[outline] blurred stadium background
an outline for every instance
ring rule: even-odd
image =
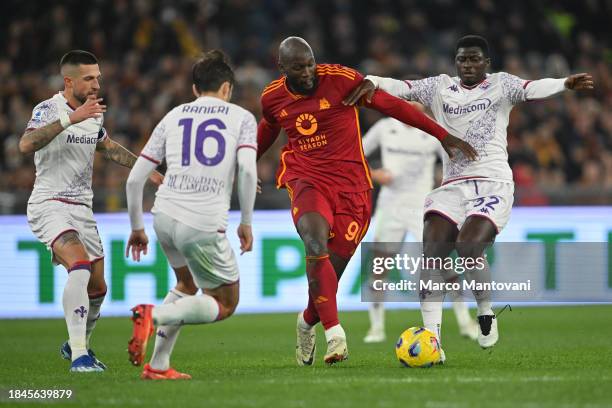
[[[16,146],[35,105],[61,89],[63,81],[58,71],[58,60],[68,49],[79,48],[93,51],[100,60],[103,76],[102,93],[109,108],[104,123],[111,136],[138,153],[157,122],[170,108],[191,98],[189,69],[201,50],[221,48],[231,56],[239,80],[234,101],[260,116],[259,93],[269,81],[277,78],[276,54],[279,41],[287,35],[301,35],[309,41],[319,62],[343,63],[366,73],[399,77],[454,73],[453,54],[455,40],[466,33],[478,33],[488,38],[492,51],[492,71],[504,70],[527,79],[564,76],[571,72],[589,72],[595,77],[596,91],[586,94],[568,92],[549,101],[523,104],[513,110],[508,132],[509,152],[517,188],[515,206],[603,205],[612,203],[612,55],[610,29],[612,3],[608,0],[513,2],[486,0],[451,1],[382,0],[362,1],[336,0],[293,1],[271,0],[146,1],[109,0],[75,1],[5,1],[0,26],[0,214],[23,214],[34,179],[33,157],[20,155]],[[94,172],[95,212],[125,212],[124,184],[128,170],[98,158]],[[257,209],[286,208],[289,202],[284,191],[276,191],[272,184],[282,140],[259,164],[259,173],[266,187],[256,203]],[[362,129],[367,129],[378,117],[375,112],[362,111]],[[148,191],[145,208],[151,208],[153,190]]]
[[[460,0],[88,0],[4,0],[0,15],[0,235],[0,331],[7,334],[0,337],[0,403],[17,406],[5,396],[8,389],[73,388],[77,396],[72,406],[201,406],[203,402],[224,407],[265,406],[393,406],[464,407],[468,406],[609,407],[612,396],[604,384],[612,379],[609,324],[612,284],[612,1],[608,0]],[[609,305],[518,309],[502,316],[502,339],[492,354],[459,337],[451,313],[445,313],[445,346],[449,364],[432,370],[400,371],[392,352],[396,336],[407,327],[421,324],[419,311],[390,311],[387,322],[389,339],[381,345],[362,344],[368,323],[365,308],[360,296],[359,255],[355,255],[339,286],[339,307],[350,338],[351,360],[339,370],[322,370],[319,356],[314,370],[298,370],[293,359],[295,313],[238,316],[222,324],[184,329],[172,363],[195,376],[193,381],[152,387],[138,381],[138,369],[126,365],[125,346],[130,330],[129,308],[140,302],[160,303],[175,279],[155,242],[150,215],[146,219],[152,250],[140,265],[125,259],[124,250],[129,231],[124,186],[129,170],[99,158],[94,169],[94,207],[105,251],[105,270],[109,289],[92,346],[110,368],[108,375],[85,378],[68,375],[67,363],[55,355],[66,335],[63,321],[30,318],[62,318],[61,296],[66,275],[63,267],[52,267],[48,250],[32,236],[25,217],[26,205],[34,180],[33,157],[20,155],[17,145],[35,105],[63,88],[57,62],[68,49],[86,49],[98,55],[103,75],[102,92],[108,106],[104,124],[111,136],[138,154],[157,122],[175,105],[191,100],[190,68],[201,51],[219,47],[230,55],[238,77],[234,101],[260,117],[259,94],[267,83],[277,77],[276,54],[279,42],[288,35],[300,35],[310,42],[319,62],[343,63],[366,73],[404,78],[454,72],[454,41],[470,32],[487,37],[492,51],[492,71],[504,70],[530,80],[587,71],[595,77],[596,90],[588,93],[567,92],[548,101],[521,104],[513,110],[508,131],[509,154],[516,184],[515,211],[498,241],[513,242],[534,241],[541,249],[534,261],[541,279],[553,277],[550,292],[562,300],[575,299],[577,288],[590,300]],[[307,299],[303,249],[291,222],[286,192],[275,190],[273,180],[282,139],[257,165],[265,190],[257,199],[254,226],[254,251],[238,258],[241,274],[240,312],[287,312],[302,309]],[[559,241],[596,242],[588,247],[599,255],[561,259]],[[374,112],[362,109],[362,128],[364,132],[380,117]],[[152,206],[154,190],[147,190],[145,210]],[[230,214],[230,231],[234,231],[239,214]],[[394,303],[391,307],[418,307],[417,303]],[[518,269],[513,259],[504,266]],[[228,236],[236,249],[234,232]],[[319,333],[319,351],[325,338]]]
[[[601,0],[575,1],[497,2],[490,0],[451,1],[382,0],[364,1],[332,0],[296,1],[273,0],[179,1],[112,0],[73,1],[7,1],[0,19],[0,206],[2,231],[0,256],[8,258],[0,274],[0,317],[61,316],[61,294],[65,274],[62,267],[51,268],[48,251],[30,234],[24,214],[34,179],[33,157],[21,155],[16,146],[35,105],[64,87],[57,63],[66,50],[77,48],[93,51],[102,63],[102,93],[109,108],[104,123],[111,136],[138,154],[157,122],[174,106],[192,99],[190,69],[202,50],[221,48],[231,56],[238,80],[234,101],[260,116],[259,96],[264,86],[277,77],[276,56],[279,42],[288,35],[300,35],[309,41],[319,62],[343,63],[366,73],[398,77],[428,76],[440,73],[454,74],[454,43],[464,33],[478,33],[488,38],[492,52],[492,71],[504,70],[524,78],[562,77],[570,73],[589,72],[595,77],[596,89],[588,93],[567,92],[550,100],[520,104],[513,111],[508,132],[509,153],[516,183],[515,204],[517,208],[498,241],[562,240],[612,243],[612,51],[609,25],[612,14],[612,2]],[[254,252],[238,258],[242,274],[240,311],[268,311],[297,310],[303,306],[305,286],[302,246],[289,218],[287,193],[274,187],[274,177],[283,136],[257,165],[265,189],[256,202],[256,211]],[[174,279],[162,254],[154,251],[138,266],[122,256],[128,232],[124,186],[129,170],[98,157],[94,172],[94,206],[106,255],[105,262],[109,293],[105,307],[106,315],[125,314],[133,302],[159,302]],[[364,309],[359,294],[359,257],[357,253],[340,285],[342,309]],[[602,299],[612,298],[612,272],[592,269],[591,287],[608,288]],[[365,131],[381,116],[364,108],[360,120]],[[150,185],[145,198],[145,210],[151,207],[155,191]],[[230,231],[237,220],[235,212],[230,218]],[[14,288],[16,270],[22,284]],[[234,233],[227,235],[236,245]]]

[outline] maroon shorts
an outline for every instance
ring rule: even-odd
[[[359,192],[340,192],[323,185],[316,185],[307,181],[294,180],[287,183],[286,187],[291,201],[291,214],[296,228],[300,217],[304,214],[310,212],[316,212],[326,219],[330,227],[330,234],[328,242],[328,250],[345,259],[351,258],[360,242],[368,231],[371,215],[371,190]]]

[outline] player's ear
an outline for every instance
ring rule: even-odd
[[[192,84],[192,91],[194,95],[196,98],[199,97],[199,94],[197,89],[195,85],[196,84]]]
[[[221,95],[224,100],[228,101],[231,99],[232,91],[232,87],[229,81],[226,81],[221,84],[221,86],[219,90]]]

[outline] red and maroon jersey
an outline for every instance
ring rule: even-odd
[[[343,105],[342,102],[352,89],[361,83],[363,76],[354,70],[340,65],[318,64],[316,70],[318,81],[316,92],[309,96],[293,94],[287,87],[284,77],[274,81],[263,90],[261,101],[265,126],[277,133],[279,128],[284,128],[289,140],[282,150],[279,168],[277,172],[277,188],[283,188],[287,182],[298,179],[324,184],[338,191],[357,192],[369,190],[372,186],[368,165],[362,149],[358,112],[356,107]]]

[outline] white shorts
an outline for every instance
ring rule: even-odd
[[[424,214],[436,213],[456,224],[459,229],[469,216],[479,216],[489,219],[496,227],[498,233],[503,229],[509,219],[514,198],[514,183],[495,181],[483,179],[470,179],[441,186],[428,194],[424,204]]]
[[[193,277],[196,284],[199,288],[212,289],[224,285],[233,284],[239,280],[239,271],[234,253],[225,234],[218,232],[204,232],[188,226],[160,212],[155,212],[154,217],[154,227],[159,242],[172,268],[179,268],[187,265]]]
[[[377,208],[374,217],[374,241],[382,245],[379,250],[389,253],[395,253],[401,250],[402,244],[408,233],[418,242],[422,240],[423,224],[423,212],[421,208],[402,207],[392,206],[383,206]]]
[[[102,243],[98,231],[96,222],[94,218],[92,209],[85,205],[71,204],[55,200],[48,200],[41,203],[32,204],[28,204],[27,209],[27,216],[29,225],[34,235],[51,251],[54,243],[59,236],[68,231],[76,231],[86,250],[90,261],[94,262],[104,257],[104,253]],[[55,257],[53,257],[53,262],[57,264]]]

